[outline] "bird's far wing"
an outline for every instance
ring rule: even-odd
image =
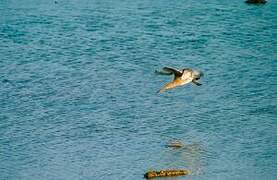
[[[166,67],[164,67],[163,70],[170,73],[175,75],[175,79],[177,77],[181,77],[182,75],[182,73],[178,70],[172,68]]]
[[[171,72],[161,71],[155,70],[155,73],[161,75],[172,75],[172,73]]]

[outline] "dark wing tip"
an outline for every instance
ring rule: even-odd
[[[164,67],[163,70],[174,74],[174,75],[178,77],[182,75],[182,71],[181,73],[180,71],[173,68],[168,67]]]

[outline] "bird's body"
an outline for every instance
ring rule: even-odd
[[[199,80],[202,75],[203,77],[203,73],[198,71],[187,68],[184,69],[180,71],[172,68],[164,67],[163,70],[163,72],[157,72],[160,74],[164,74],[169,75],[174,74],[174,78],[171,82],[166,84],[163,88],[162,88],[157,92],[162,92],[166,90],[171,89],[176,87],[185,85],[191,82],[199,86],[202,85],[196,80]]]

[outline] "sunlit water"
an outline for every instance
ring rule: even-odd
[[[190,169],[192,174],[184,178],[193,180],[212,179],[277,179],[277,100],[276,96],[277,84],[277,1],[271,0],[265,5],[258,6],[245,4],[242,0],[198,0],[139,0],[59,0],[55,3],[49,0],[0,0],[0,179],[94,179],[98,180],[111,179],[143,179],[143,174],[149,170],[176,168]],[[165,66],[180,67],[191,67],[203,71],[205,76],[201,80],[202,86],[189,85],[160,94],[155,94],[171,77],[155,75],[154,71]],[[173,140],[183,141],[184,147],[180,149],[167,148],[166,144]]]

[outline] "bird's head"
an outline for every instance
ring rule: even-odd
[[[203,72],[201,71],[195,71],[194,74],[196,80],[198,80],[203,76],[204,76]]]

